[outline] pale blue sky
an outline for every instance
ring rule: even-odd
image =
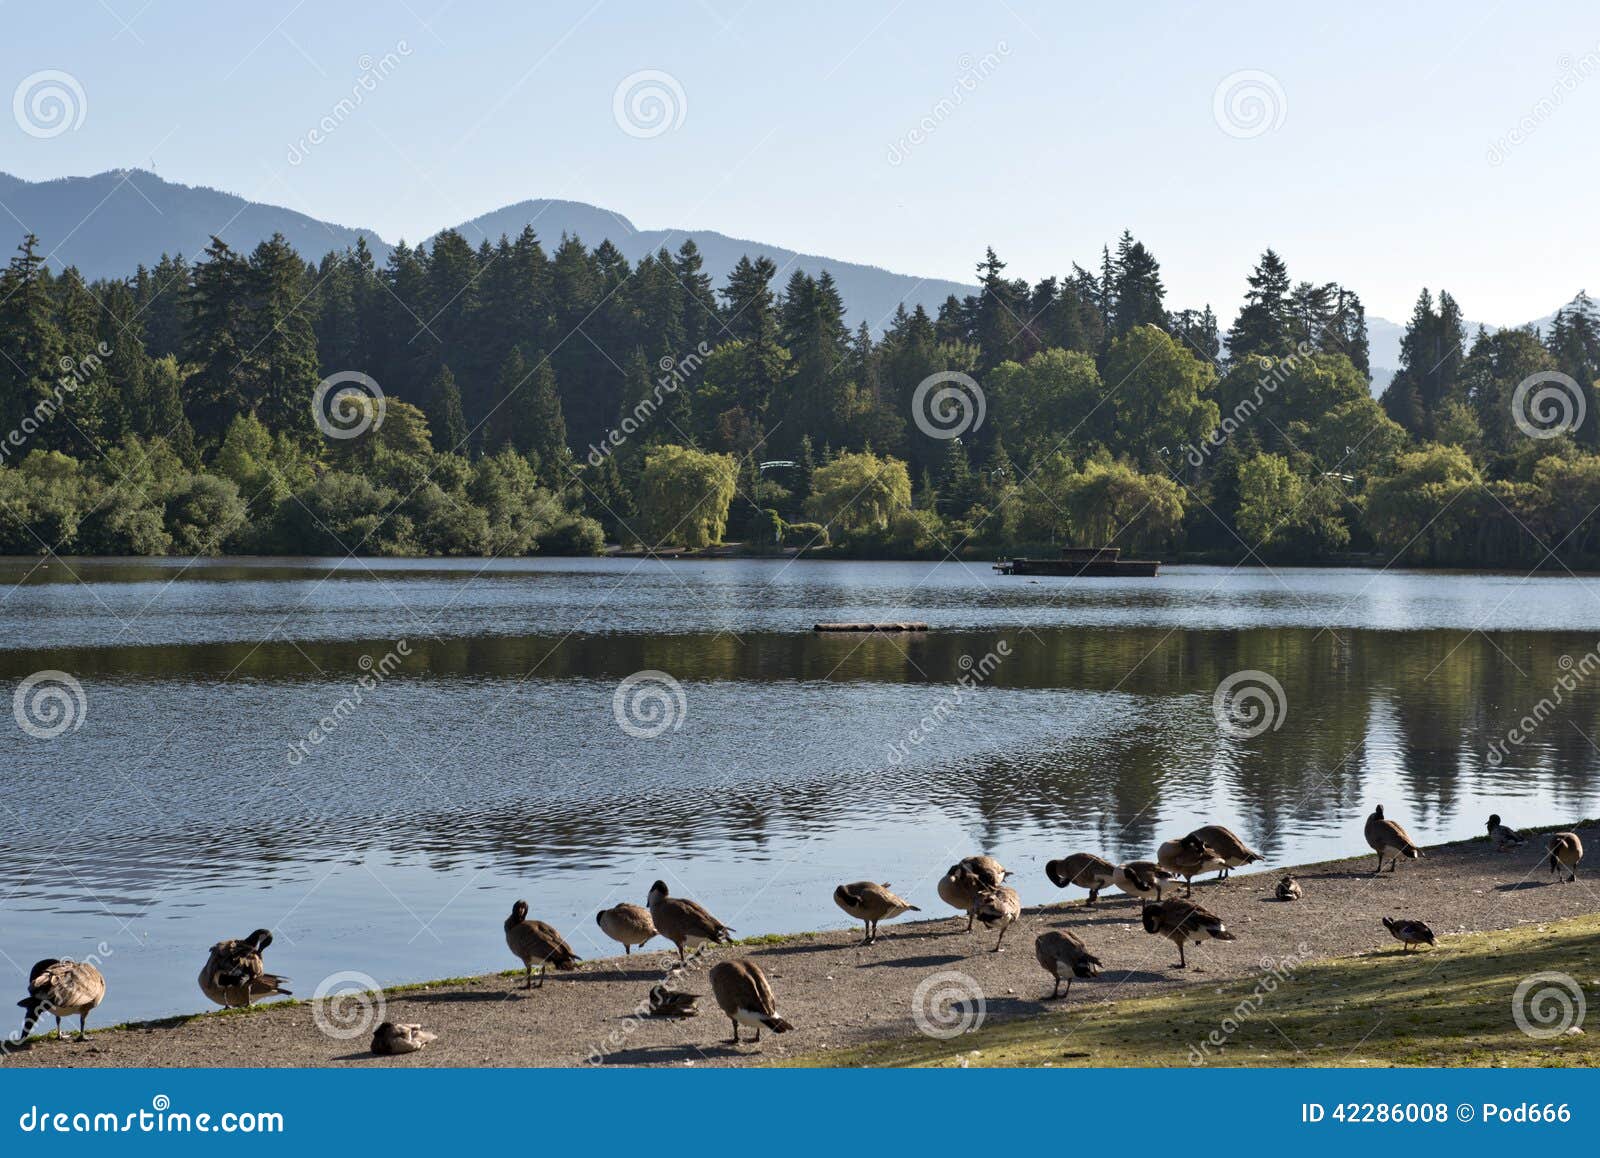
[[[1596,291],[1600,13],[1592,4],[1433,4],[1340,6],[1147,4],[1125,12],[1055,3],[651,3],[478,3],[420,0],[374,3],[75,0],[48,6],[0,0],[0,96],[38,70],[62,69],[81,84],[86,107],[79,128],[38,140],[0,116],[0,168],[33,180],[131,165],[410,240],[511,202],[541,196],[589,201],[624,213],[640,227],[705,227],[910,273],[966,279],[988,243],[1022,276],[1062,273],[1128,226],[1158,253],[1174,307],[1212,302],[1229,319],[1255,254],[1273,244],[1297,277],[1344,280],[1364,295],[1370,312],[1402,320],[1422,284],[1450,287],[1471,317],[1506,324],[1544,314],[1583,286]],[[641,69],[668,72],[684,92],[682,123],[653,138],[629,136],[612,115],[618,82]],[[1254,137],[1229,136],[1213,114],[1218,83],[1243,69],[1267,73],[1282,95],[1281,123]],[[352,91],[366,58],[396,52],[398,65],[296,165],[290,148]],[[994,67],[944,113],[935,109],[987,55]],[[889,155],[926,116],[935,127],[895,165]],[[1525,117],[1526,140],[1504,140]]]

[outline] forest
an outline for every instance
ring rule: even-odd
[[[1399,371],[1380,399],[1371,397],[1365,313],[1357,292],[1341,284],[1296,281],[1271,249],[1248,272],[1243,307],[1225,331],[1211,309],[1170,309],[1156,255],[1126,232],[1092,264],[1030,285],[989,250],[977,267],[978,292],[853,328],[833,280],[746,257],[715,287],[692,241],[630,263],[612,245],[563,236],[551,251],[531,228],[475,247],[452,230],[377,264],[363,245],[308,261],[277,235],[243,254],[216,239],[194,262],[172,255],[123,279],[88,283],[73,268],[53,272],[30,234],[0,274],[0,551],[15,554],[510,555],[739,544],[754,552],[796,547],[849,556],[956,558],[1111,544],[1171,559],[1515,567],[1600,566],[1594,511],[1600,504],[1600,311],[1581,293],[1546,327],[1469,333],[1449,292],[1421,291],[1406,330]]]

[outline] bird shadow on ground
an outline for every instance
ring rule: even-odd
[[[1556,882],[1549,880],[1542,881],[1536,880],[1522,880],[1520,881],[1503,883],[1495,886],[1496,890],[1502,892],[1511,892],[1543,888]]]
[[[1111,979],[1114,983],[1119,984],[1126,982],[1146,983],[1170,980],[1170,973],[1135,969],[1124,971],[1108,971],[1102,975]]]
[[[598,1058],[601,1065],[633,1065],[660,1064],[689,1060],[760,1056],[761,1045],[754,1045],[735,1047],[724,1042],[715,1044],[642,1046],[602,1053]]]
[[[425,1004],[443,1004],[502,1001],[519,999],[530,992],[519,987],[514,990],[412,991],[397,996],[401,1001]]]
[[[863,961],[858,964],[857,968],[930,968],[957,963],[966,959],[967,954],[939,954],[911,957]]]

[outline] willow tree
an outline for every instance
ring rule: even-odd
[[[812,493],[807,502],[807,513],[815,520],[845,533],[886,530],[897,513],[911,507],[911,484],[906,464],[898,459],[862,452],[840,454],[830,462],[817,468],[812,477]]]
[[[645,538],[652,545],[674,544],[698,549],[720,542],[726,529],[729,508],[736,491],[737,467],[731,455],[707,453],[677,445],[665,445],[653,449],[647,454],[640,482],[639,507]]]

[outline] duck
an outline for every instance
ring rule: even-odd
[[[1386,916],[1381,921],[1395,939],[1403,943],[1407,952],[1414,946],[1423,943],[1433,947],[1436,943],[1434,932],[1424,922],[1417,920],[1396,920]]]
[[[68,959],[44,959],[34,964],[28,974],[28,996],[17,1003],[25,1011],[21,1037],[25,1039],[32,1035],[39,1019],[44,1014],[55,1015],[57,1038],[63,1038],[62,1017],[76,1015],[80,1018],[79,1041],[87,1040],[86,1017],[103,1001],[106,991],[106,981],[99,969],[89,962],[79,962]]]
[[[267,929],[257,929],[245,938],[224,940],[212,946],[207,960],[198,977],[199,986],[206,997],[225,1008],[249,1006],[258,998],[279,995],[293,996],[285,986],[289,978],[266,972],[262,956],[273,940],[273,934]]]
[[[1559,832],[1551,835],[1549,847],[1549,864],[1551,872],[1567,882],[1574,882],[1577,878],[1576,868],[1583,856],[1584,851],[1581,841],[1575,832]],[[1570,871],[1570,876],[1565,876],[1562,871],[1563,866]]]
[[[665,882],[658,880],[652,885],[647,898],[647,906],[657,931],[677,947],[681,963],[686,963],[685,946],[693,947],[709,943],[731,943],[733,930],[718,920],[705,908],[692,900],[671,896]]]
[[[620,903],[610,908],[596,912],[596,923],[608,937],[624,945],[626,955],[630,955],[633,947],[642,946],[658,934],[649,911],[644,907],[628,903]]]
[[[1113,883],[1123,892],[1142,899],[1154,898],[1160,902],[1164,890],[1172,884],[1173,874],[1155,862],[1145,861],[1133,861],[1117,865],[1113,872]]]
[[[573,971],[581,959],[573,951],[570,946],[552,926],[542,921],[529,919],[527,902],[518,899],[504,925],[507,945],[515,956],[523,962],[525,969],[525,989],[533,989],[533,969],[535,964],[539,964],[539,988],[544,986],[546,970],[551,966],[562,971]]]
[[[974,921],[974,907],[980,895],[990,886],[983,878],[966,866],[966,862],[959,862],[950,867],[937,884],[937,894],[946,904],[968,915],[967,931],[971,931]]]
[[[1178,947],[1181,957],[1175,968],[1186,968],[1185,945],[1188,941],[1196,943],[1209,939],[1231,941],[1237,939],[1219,917],[1194,902],[1174,897],[1155,903],[1146,903],[1142,910],[1142,922],[1147,933],[1166,937]]]
[[[1088,852],[1078,852],[1064,858],[1048,861],[1045,867],[1047,877],[1059,888],[1074,886],[1087,888],[1089,892],[1086,906],[1091,907],[1095,905],[1100,891],[1112,884],[1115,867],[1111,862]]]
[[[711,969],[709,976],[714,996],[733,1026],[733,1037],[726,1044],[740,1045],[740,1025],[750,1025],[755,1029],[754,1042],[759,1043],[762,1027],[779,1034],[792,1031],[794,1026],[778,1014],[771,985],[759,965],[748,959],[736,959],[719,963]]]
[[[1495,845],[1498,851],[1503,851],[1526,843],[1525,838],[1515,831],[1502,823],[1501,818],[1498,814],[1491,814],[1488,819],[1486,827],[1489,838]]]
[[[1385,818],[1383,806],[1378,804],[1365,822],[1364,833],[1367,843],[1378,855],[1378,864],[1373,874],[1375,876],[1382,871],[1385,854],[1391,854],[1391,872],[1396,871],[1399,857],[1404,856],[1411,859],[1417,859],[1423,856],[1422,850],[1414,843],[1404,828],[1396,822]]]
[[[1192,896],[1192,881],[1194,876],[1216,869],[1225,870],[1227,866],[1226,860],[1196,836],[1191,834],[1180,839],[1164,841],[1158,849],[1157,860],[1158,864],[1176,877],[1182,877],[1186,885],[1186,896]]]
[[[693,992],[671,990],[663,984],[657,984],[651,988],[646,1000],[646,1011],[649,1016],[664,1018],[683,1018],[697,1016],[699,1012],[697,1003],[701,995]]]
[[[1288,902],[1297,901],[1303,897],[1303,890],[1299,881],[1291,874],[1287,874],[1277,883],[1275,894],[1278,900]]]
[[[888,883],[880,884],[868,881],[838,885],[833,896],[836,904],[849,915],[864,922],[864,946],[876,942],[878,921],[897,917],[907,912],[916,912],[920,910],[891,891]]]
[[[1235,833],[1222,825],[1205,825],[1188,834],[1197,838],[1224,860],[1225,864],[1217,879],[1224,879],[1230,876],[1233,868],[1263,861],[1264,857],[1244,843]]]
[[[1051,974],[1055,983],[1053,991],[1046,1000],[1054,1000],[1060,997],[1069,997],[1073,978],[1088,978],[1098,975],[1103,967],[1100,959],[1089,952],[1081,939],[1072,933],[1062,930],[1051,930],[1039,935],[1035,942],[1036,957],[1041,967]],[[1067,994],[1060,994],[1062,972],[1066,972]]]
[[[397,1023],[385,1021],[374,1032],[370,1047],[372,1054],[391,1056],[396,1056],[419,1051],[438,1037],[436,1033],[426,1030],[419,1024]]]
[[[977,897],[973,912],[977,920],[990,930],[999,929],[999,936],[992,952],[1000,952],[1006,930],[1021,916],[1021,904],[1020,897],[1016,890],[1008,886],[1001,885],[986,890]]]

